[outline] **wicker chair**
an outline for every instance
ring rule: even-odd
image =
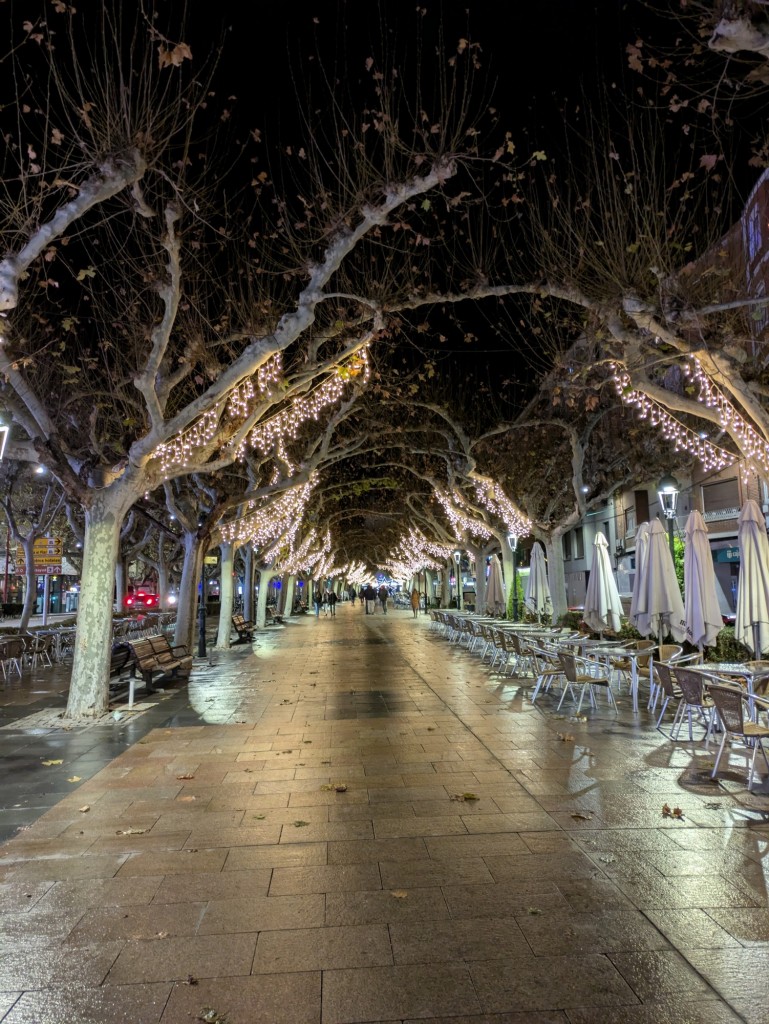
[[[710,778],[715,778],[718,771],[720,761],[728,740],[738,739],[748,750],[752,745],[752,754],[748,779],[748,792],[752,789],[755,772],[756,755],[760,750],[769,773],[769,760],[763,745],[763,740],[769,738],[769,727],[752,721],[745,713],[745,706],[749,701],[765,710],[769,709],[769,703],[761,698],[749,697],[739,687],[711,684],[709,690],[724,728],[723,736]]]
[[[660,713],[656,723],[656,728],[661,731],[661,723],[671,700],[677,701],[676,712],[674,717],[673,726],[677,723],[683,697],[683,693],[673,678],[670,665],[660,661],[655,661],[654,666],[657,686],[664,699]]]
[[[579,660],[576,656],[559,651],[558,656],[566,682],[558,707],[559,710],[567,693],[570,690],[574,698],[574,686],[581,686],[580,696],[576,711],[578,714],[581,709],[586,689],[588,692],[591,704],[595,708],[596,706],[594,687],[598,686],[606,690],[608,702],[618,711],[609,676],[595,676],[578,670],[578,662],[584,668],[586,664],[596,664],[586,662],[584,658]]]
[[[676,681],[682,693],[682,697],[677,714],[677,720],[671,730],[671,739],[679,739],[681,724],[686,716],[688,723],[689,740],[693,741],[693,720],[695,713],[706,726],[705,745],[708,744],[715,722],[715,706],[712,700],[705,690],[705,679],[700,672],[673,666],[672,671]]]

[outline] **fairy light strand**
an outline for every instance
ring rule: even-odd
[[[641,419],[648,420],[653,427],[658,428],[663,437],[672,443],[675,451],[684,451],[696,458],[706,472],[722,470],[738,461],[735,455],[714,444],[681,422],[658,402],[641,391],[633,388],[630,376],[626,371],[615,370],[614,381],[618,395],[624,404],[636,408]]]

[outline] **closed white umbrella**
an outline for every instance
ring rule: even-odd
[[[649,537],[649,522],[643,522],[637,528],[635,543],[635,575],[629,615],[630,620],[634,621],[638,612],[638,599],[643,587],[648,557]]]
[[[544,616],[552,616],[553,610],[552,600],[547,575],[544,551],[539,543],[535,542],[532,548],[530,563],[530,571],[525,590],[524,601],[526,607],[540,619]]]
[[[740,514],[738,532],[740,552],[740,565],[738,585],[735,635],[737,639],[751,648],[756,658],[760,658],[763,651],[769,650],[769,546],[764,518],[757,503],[751,499],[745,503]]]
[[[490,563],[490,569],[486,595],[486,606],[488,613],[494,615],[499,614],[506,608],[505,592],[503,584],[500,563],[496,555],[492,555]]]
[[[600,530],[595,536],[592,566],[586,592],[583,619],[592,630],[601,633],[606,630],[619,631],[621,626],[622,607],[609,557],[607,540]]]
[[[648,553],[639,575],[637,596],[634,587],[635,615],[631,615],[631,620],[642,636],[657,636],[661,644],[666,635],[671,634],[676,641],[682,641],[686,634],[686,628],[684,607],[665,530],[658,519],[649,524],[648,543]]]
[[[700,512],[695,510],[689,514],[685,529],[684,578],[686,639],[702,651],[703,647],[715,645],[717,635],[722,628],[723,622],[716,590],[716,579],[706,525]]]

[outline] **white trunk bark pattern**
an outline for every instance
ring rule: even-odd
[[[220,605],[218,631],[216,647],[220,649],[229,649],[231,645],[232,620],[234,596],[233,571],[233,544],[228,542],[223,542],[220,546],[221,557],[220,576]]]
[[[273,578],[275,574],[265,569],[260,571],[256,624],[257,628],[262,629],[266,627],[266,608],[270,582]]]
[[[563,554],[562,533],[558,532],[545,540],[547,562],[548,578],[553,606],[553,622],[557,623],[568,610]]]
[[[95,498],[92,506],[86,510],[82,579],[71,682],[65,717],[98,717],[108,711],[108,686],[112,639],[113,591],[120,530],[128,501],[119,492],[111,494],[106,490]]]
[[[195,533],[185,532],[183,541],[184,557],[182,575],[180,583],[174,643],[187,646],[191,653],[193,646],[195,619],[198,606],[198,588],[203,550],[203,545]]]
[[[291,575],[287,577],[285,588],[285,593],[284,608],[283,612],[284,616],[289,616],[292,614],[296,580],[296,575]]]

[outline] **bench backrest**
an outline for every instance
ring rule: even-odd
[[[147,638],[155,655],[172,655],[171,647],[168,637],[164,634],[157,634]]]
[[[157,638],[152,637],[150,638],[144,638],[130,641],[130,646],[138,663],[142,662],[155,659],[157,655],[156,651],[153,647],[152,641]]]

